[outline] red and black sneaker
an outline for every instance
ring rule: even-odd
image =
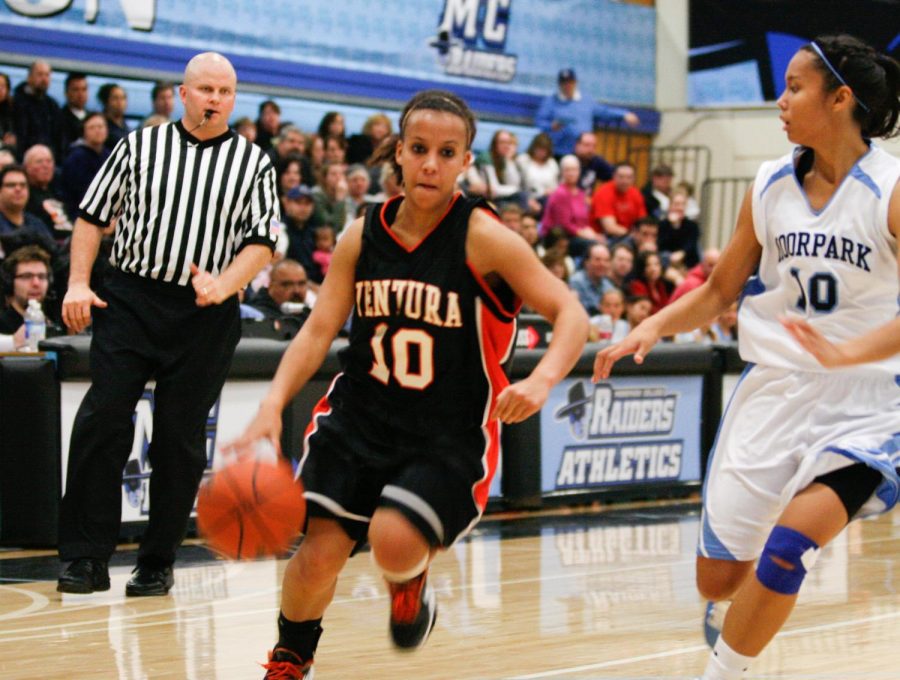
[[[304,662],[297,654],[283,647],[277,647],[268,654],[268,663],[260,665],[267,670],[264,680],[313,680],[314,671],[312,660]]]
[[[427,581],[427,570],[418,576],[404,583],[389,583],[391,602],[390,633],[395,646],[403,650],[413,650],[424,644],[434,625],[437,614],[436,596],[433,589]]]

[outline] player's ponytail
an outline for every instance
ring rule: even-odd
[[[866,138],[888,138],[898,134],[898,119],[900,115],[900,65],[889,56],[882,54],[853,36],[843,34],[818,37],[804,49],[815,55],[818,69],[825,79],[826,90],[833,91],[844,85],[850,88],[856,103],[853,113],[854,118],[860,125],[862,136]]]
[[[402,182],[402,170],[396,160],[396,153],[397,143],[402,138],[400,134],[395,133],[388,136],[382,141],[373,153],[368,161],[369,167],[379,167],[386,163],[390,163],[397,179],[398,184]]]

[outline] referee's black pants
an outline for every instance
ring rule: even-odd
[[[94,308],[90,363],[92,383],[79,408],[73,426],[64,495],[59,518],[59,556],[65,562],[84,556],[107,561],[114,551],[119,535],[123,486],[123,470],[131,452],[134,435],[134,411],[148,381],[155,378],[152,439],[148,451],[151,470],[149,522],[140,544],[138,562],[152,567],[173,564],[176,550],[183,539],[200,481],[207,464],[205,431],[208,413],[219,396],[241,331],[236,295],[218,306],[196,307],[193,288],[164,283],[114,271],[100,295],[109,304],[107,309]]]

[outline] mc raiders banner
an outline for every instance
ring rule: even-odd
[[[655,8],[610,0],[400,0],[372,4],[370,0],[198,0],[180,2],[151,0],[0,0],[0,36],[2,52],[70,63],[90,72],[93,64],[124,76],[177,78],[191,54],[204,50],[218,50],[233,59],[241,83],[304,91],[337,99],[405,101],[416,90],[450,85],[478,111],[531,117],[541,97],[555,91],[560,68],[574,68],[583,94],[605,102],[653,107],[655,95]]]
[[[554,388],[541,415],[542,492],[548,494],[578,490],[588,491],[626,485],[692,481],[700,481],[700,439],[702,388],[702,376],[618,377],[595,384],[585,377],[565,380]]]

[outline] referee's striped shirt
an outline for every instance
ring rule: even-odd
[[[92,182],[80,205],[81,217],[103,228],[119,216],[110,262],[120,270],[147,278],[185,285],[191,280],[190,263],[216,276],[224,270],[244,245],[255,243],[274,249],[280,228],[280,210],[276,192],[275,172],[270,160],[260,148],[230,130],[215,138],[201,141],[186,131],[179,121],[133,131],[119,142]]]

